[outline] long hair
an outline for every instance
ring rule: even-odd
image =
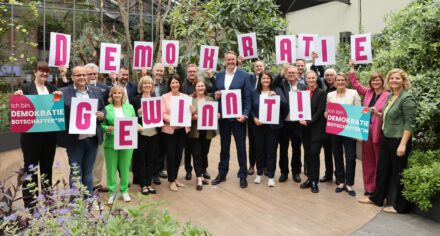
[[[266,71],[261,72],[258,76],[259,76],[259,80],[257,86],[257,90],[261,92],[262,90],[262,86],[261,82],[264,75],[266,75],[270,78],[269,89],[271,90],[275,90],[275,85],[273,83],[273,79],[272,75],[268,72]]]
[[[204,94],[205,96],[209,95],[207,93],[207,85],[205,81],[201,79],[198,79],[194,84],[194,91],[192,95],[193,98],[197,98],[197,94],[196,87],[198,83],[203,83],[205,85],[205,89]]]

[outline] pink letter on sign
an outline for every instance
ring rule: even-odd
[[[90,115],[91,110],[91,106],[89,103],[85,103],[83,102],[78,104],[77,109],[76,126],[78,129],[85,130],[89,128],[91,123],[91,113]]]
[[[115,71],[116,69],[116,67],[111,65],[114,62],[115,58],[112,54],[117,52],[117,48],[110,47],[106,47],[105,50],[105,70]]]
[[[137,45],[135,49],[135,53],[136,57],[134,59],[134,65],[137,67],[143,67],[150,68],[152,63],[152,57],[149,55],[152,55],[152,47],[149,46]],[[148,57],[146,56],[147,54],[148,56]]]
[[[328,61],[327,50],[327,40],[323,39],[325,40],[321,40],[322,50],[322,60],[323,62],[327,62]]]
[[[209,126],[213,126],[214,112],[214,107],[212,105],[208,105],[208,104],[204,106],[202,112],[203,118],[202,122],[202,126],[207,126],[206,122],[207,123],[209,123]]]
[[[60,34],[56,34],[56,50],[55,61],[55,65],[64,65],[66,64],[67,56],[67,39],[65,35]]]
[[[178,121],[179,123],[183,123],[184,121],[184,100],[179,100],[179,110]]]
[[[355,60],[358,61],[366,60],[369,58],[365,55],[361,55],[361,52],[364,52],[364,47],[360,45],[362,44],[360,43],[366,42],[366,37],[358,37],[360,38],[355,38]]]
[[[174,64],[175,61],[176,49],[175,45],[171,43],[170,43],[166,45],[166,62],[169,64]]]
[[[276,102],[275,100],[271,99],[265,99],[264,101],[265,105],[266,103],[268,107],[267,108],[267,121],[272,121],[272,104],[273,106]]]
[[[161,119],[160,112],[161,114],[161,110],[159,109],[161,105],[161,101],[159,100],[157,100],[153,101],[144,101],[143,103],[143,107],[147,108],[142,110],[143,114],[142,119],[143,117],[143,122],[146,124],[159,123]],[[149,114],[148,112],[149,110]]]
[[[310,44],[312,40],[313,42],[313,37],[309,36],[304,36],[303,39],[305,42],[305,56],[307,57],[311,55],[309,55],[310,49]]]
[[[301,113],[297,116],[300,118],[304,117],[303,116],[302,111],[303,113],[303,106],[302,93],[300,92],[297,93],[298,107],[298,112]]]
[[[225,112],[229,115],[230,114],[236,114],[238,113],[237,102],[237,98],[236,94],[232,93],[230,93],[226,95],[226,105],[227,111]]]
[[[244,36],[243,38],[242,36],[243,53],[244,55],[242,56],[246,57],[253,56],[253,52],[252,37],[248,36]]]
[[[205,48],[204,51],[204,55],[203,68],[212,68],[214,65],[214,63],[215,49],[211,48]]]
[[[125,139],[127,135],[128,137],[130,134],[129,130],[126,129],[126,127],[132,126],[132,121],[120,121],[120,130],[119,135],[120,145],[123,146],[128,146],[132,145],[132,140],[129,140]]]
[[[292,48],[291,41],[288,39],[282,39],[280,42],[280,49],[281,57],[281,61],[284,61],[290,63],[292,62],[292,58],[291,49]]]

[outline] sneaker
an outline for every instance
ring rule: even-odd
[[[268,181],[268,187],[274,187],[275,186],[275,182],[274,178],[269,178]]]
[[[260,184],[262,180],[262,176],[260,175],[256,175],[254,182],[256,184]]]
[[[125,203],[126,202],[130,202],[131,200],[131,199],[128,192],[124,192],[126,193],[122,193],[122,197]]]
[[[95,200],[92,204],[93,210],[100,211],[100,210],[104,210],[105,208],[103,204],[102,203],[100,204],[96,201]]]
[[[116,197],[118,195],[115,193],[113,193],[109,195],[108,201],[108,205],[114,205],[112,204],[116,201]]]

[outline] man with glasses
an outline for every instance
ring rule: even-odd
[[[69,127],[70,120],[71,106],[72,98],[76,97],[81,98],[94,99],[98,99],[98,110],[96,113],[96,120],[91,122],[97,122],[95,134],[69,134],[68,129],[59,133],[57,141],[58,146],[65,148],[67,153],[71,170],[70,175],[70,188],[74,187],[73,176],[74,178],[74,171],[80,179],[83,185],[85,185],[90,195],[93,190],[93,176],[92,172],[98,149],[98,145],[102,143],[103,139],[103,132],[100,124],[99,123],[104,120],[104,103],[102,99],[103,95],[100,89],[92,86],[87,86],[87,70],[81,66],[77,66],[72,69],[72,78],[73,84],[69,86],[60,88],[64,95],[64,105],[65,111],[66,127]],[[77,169],[72,169],[75,165]]]

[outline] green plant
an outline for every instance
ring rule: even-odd
[[[10,94],[8,93],[0,93],[0,132],[3,131],[8,131],[10,126],[10,121],[9,117],[10,115],[9,102],[9,98]]]
[[[404,186],[403,194],[406,199],[415,204],[420,210],[425,211],[429,210],[432,206],[432,202],[433,198],[440,194],[440,150],[430,151],[415,150],[409,157],[409,167],[403,173],[402,182]]]

